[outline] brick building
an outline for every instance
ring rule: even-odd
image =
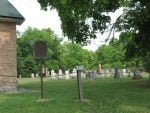
[[[24,18],[8,0],[0,0],[0,92],[4,92],[15,91],[17,88],[17,68],[16,57],[16,25],[21,25],[24,20]]]

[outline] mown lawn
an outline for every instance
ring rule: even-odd
[[[22,91],[15,93],[0,93],[0,113],[150,113],[150,81],[146,80],[147,79],[135,80],[130,79],[132,78],[114,80],[113,78],[108,78],[89,80],[83,79],[83,90],[85,101],[81,103],[78,101],[77,84],[75,79],[73,80],[50,80],[49,78],[45,78],[44,81],[44,96],[45,100],[40,100],[40,79],[23,79],[19,80],[19,84],[18,88]]]

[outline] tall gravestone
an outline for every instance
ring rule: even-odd
[[[15,91],[17,88],[17,71],[16,54],[16,25],[20,25],[24,21],[24,17],[18,12],[12,4],[7,1],[9,0],[0,0],[0,92],[4,92]]]

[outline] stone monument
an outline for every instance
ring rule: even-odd
[[[0,92],[5,92],[16,91],[17,89],[17,73],[16,52],[16,25],[21,25],[24,20],[24,18],[11,3],[10,4],[8,0],[0,0]]]

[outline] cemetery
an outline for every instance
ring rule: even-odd
[[[76,78],[77,72],[77,71],[74,67],[73,70],[71,73],[69,70],[66,70],[63,74],[63,72],[60,68],[56,73],[55,70],[48,71],[47,67],[46,69],[45,67],[46,72],[45,70],[45,77],[50,78],[52,80],[58,80],[62,79],[66,80]],[[98,72],[95,70],[90,71],[88,70],[84,71],[81,73],[81,77],[87,79],[106,78],[111,78],[115,76],[115,69],[102,69],[100,73],[96,73]],[[126,78],[130,77],[130,78],[134,77],[134,73],[129,71],[130,70],[124,69],[119,69],[118,75],[121,75],[118,77],[122,78]],[[34,73],[31,73],[31,78],[35,78],[39,77],[39,75]],[[142,72],[141,71],[140,76],[141,74],[144,75],[144,72]]]
[[[150,67],[149,52],[147,49],[149,46],[145,49],[142,43],[134,44],[139,49],[143,52],[142,54],[133,52],[133,45],[128,45],[127,43],[132,44],[135,40],[127,40],[131,36],[128,34],[127,36],[123,34],[117,39],[112,38],[108,45],[102,45],[94,52],[83,48],[83,44],[87,45],[88,38],[96,38],[94,33],[99,29],[103,31],[105,28],[109,20],[106,15],[102,15],[105,11],[115,10],[115,8],[109,9],[103,6],[111,4],[100,3],[96,0],[89,3],[85,1],[83,6],[83,2],[75,2],[70,6],[71,2],[65,1],[60,2],[55,0],[56,4],[51,1],[51,5],[48,1],[43,2],[42,0],[37,1],[45,11],[49,5],[49,7],[56,8],[62,21],[62,27],[64,34],[73,42],[60,42],[62,41],[50,28],[44,29],[40,29],[29,27],[24,33],[18,34],[16,26],[22,24],[25,20],[24,16],[7,0],[0,0],[0,113],[150,113]],[[100,13],[101,19],[101,23],[96,23],[100,21],[92,10],[88,6],[97,7],[93,10],[99,12],[101,4],[104,11]],[[88,18],[94,19],[91,28],[89,26],[86,22]],[[147,33],[143,32],[140,28],[137,33],[141,33],[147,36]],[[72,11],[71,13],[67,12],[68,8]],[[144,3],[139,1],[137,5]],[[114,3],[114,7],[119,6]],[[70,28],[70,22],[72,22],[72,26]],[[143,35],[139,34],[143,39]],[[147,5],[143,8],[146,9]],[[67,21],[69,21],[69,26]],[[110,38],[109,36],[106,40]],[[132,9],[136,8],[136,6]]]
[[[121,79],[117,80],[117,81],[112,78],[107,78],[90,80],[86,79],[82,81],[83,89],[83,98],[86,100],[81,103],[78,101],[77,84],[76,79],[67,80],[50,80],[49,78],[45,78],[44,81],[44,99],[46,99],[47,100],[40,101],[40,79],[38,78],[33,79],[35,80],[28,78],[24,78],[18,81],[18,87],[20,90],[19,92],[9,93],[0,93],[0,106],[1,104],[0,111],[2,113],[20,113],[20,112],[24,113],[28,112],[33,113],[41,112],[48,113],[50,112],[55,113],[77,113],[75,112],[83,113],[100,112],[102,111],[107,113],[114,112],[137,113],[137,112],[144,113],[149,113],[149,104],[150,96],[149,98],[150,93],[149,89],[148,80],[145,85],[145,79],[139,80],[134,81],[128,78],[129,79]]]

